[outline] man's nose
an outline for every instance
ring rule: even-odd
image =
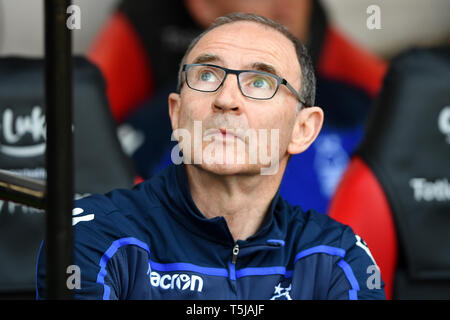
[[[233,74],[228,74],[223,83],[221,87],[217,90],[214,101],[212,106],[215,112],[221,112],[230,111],[234,113],[241,113],[243,104],[243,96],[239,88],[237,76]]]

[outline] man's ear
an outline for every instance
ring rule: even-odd
[[[305,151],[314,141],[318,135],[322,127],[324,119],[324,115],[323,110],[319,107],[307,107],[309,108],[304,108],[298,112],[292,134],[290,143],[289,144],[287,150],[289,154],[297,154]]]
[[[172,128],[172,130],[176,130],[179,126],[179,122],[180,104],[180,95],[177,93],[170,93],[168,98],[169,114],[170,119]]]

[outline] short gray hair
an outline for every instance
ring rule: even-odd
[[[307,49],[299,39],[297,38],[282,25],[265,17],[256,14],[240,13],[233,13],[217,18],[213,24],[199,35],[192,40],[181,61],[178,76],[178,80],[177,91],[180,92],[183,83],[182,74],[182,69],[190,52],[203,36],[212,30],[220,26],[231,23],[241,21],[255,22],[278,31],[287,37],[293,44],[295,48],[301,69],[301,91],[299,93],[305,103],[305,107],[314,106],[315,100],[316,80],[313,63]]]

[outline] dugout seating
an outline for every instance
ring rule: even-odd
[[[116,128],[106,97],[104,81],[99,69],[83,57],[75,57],[73,67],[74,100],[73,109],[74,133],[74,186],[77,197],[91,193],[104,193],[115,188],[132,188],[135,174],[131,164],[123,152],[117,137]],[[25,176],[46,180],[45,162],[45,105],[44,60],[13,57],[0,58],[0,167]],[[45,213],[40,210],[1,200],[0,201],[0,299],[20,298],[25,299],[35,297],[35,270],[36,259],[41,243],[45,236]]]
[[[450,46],[433,48],[415,48],[401,54],[393,59],[369,121],[366,133],[343,178],[331,203],[330,216],[350,226],[366,241],[380,269],[384,281],[386,296],[390,299],[450,299],[450,86]]]

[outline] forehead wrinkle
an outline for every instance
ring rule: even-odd
[[[243,64],[244,69],[252,69],[264,71],[276,74],[278,75],[279,71],[277,67],[275,67],[276,62],[283,60],[275,54],[264,49],[254,48],[250,48],[246,46],[240,46],[236,44],[225,43],[221,44],[214,43],[207,46],[207,48],[200,50],[205,53],[198,54],[191,63],[206,63],[215,62],[220,63],[224,66],[228,66],[225,60],[219,53],[213,53],[223,51],[228,53],[233,52],[233,48],[247,51],[248,53],[239,55],[239,57],[250,56],[253,61]],[[199,50],[199,48],[195,48],[193,51]]]

